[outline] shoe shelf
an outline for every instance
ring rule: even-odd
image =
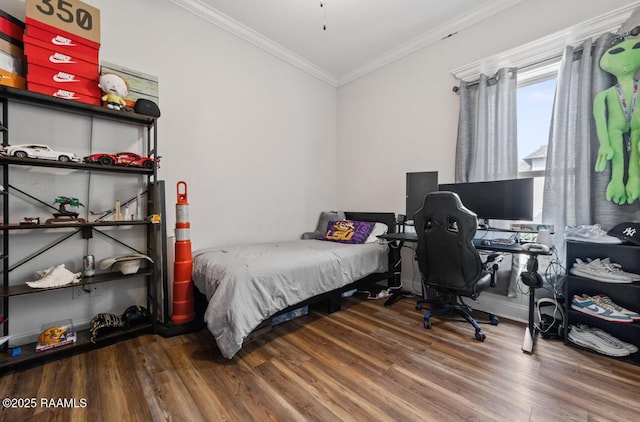
[[[580,295],[584,294],[588,296],[603,295],[608,296],[616,304],[631,311],[640,312],[640,282],[628,283],[616,283],[600,281],[568,274],[565,284],[565,312],[567,320],[565,324],[565,344],[596,353],[597,351],[576,345],[568,339],[569,326],[580,324],[601,329],[625,342],[633,344],[640,348],[640,320],[630,323],[609,321],[572,309],[571,302],[574,295]],[[586,262],[586,258],[597,259],[610,258],[611,262],[619,263],[625,272],[640,274],[640,247],[636,246],[567,241],[566,254],[566,262],[569,270],[578,258]],[[640,365],[640,351],[625,357],[613,358]]]
[[[62,357],[112,344],[125,339],[131,338],[145,334],[153,333],[154,329],[152,322],[146,322],[134,326],[126,330],[119,330],[100,336],[96,339],[96,344],[90,341],[90,333],[88,329],[80,330],[76,333],[76,342],[72,344],[68,344],[57,348],[40,352],[36,352],[36,342],[25,344],[20,346],[21,352],[18,356],[10,357],[5,353],[0,355],[0,371],[16,367],[22,368],[39,363],[48,359],[58,359]]]
[[[5,98],[10,101],[16,103],[21,103],[29,105],[36,105],[41,108],[48,108],[54,110],[64,110],[70,113],[114,121],[139,125],[151,126],[155,124],[155,118],[141,114],[110,109],[106,107],[96,106],[54,97],[20,89],[4,86],[0,86],[0,97]],[[6,132],[8,125],[1,121],[0,126],[0,131]]]
[[[122,280],[137,277],[151,276],[153,273],[151,269],[142,269],[133,274],[124,275],[119,272],[112,272],[99,274],[89,277],[82,277],[79,283],[74,283],[60,286],[45,288],[33,288],[28,286],[27,284],[13,285],[5,287],[0,287],[0,298],[1,298],[32,294],[74,287],[82,287],[94,284],[117,280]]]

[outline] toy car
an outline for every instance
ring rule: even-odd
[[[114,154],[103,153],[99,153],[83,157],[83,161],[86,163],[92,163],[106,165],[112,165],[117,162],[117,158]]]
[[[72,161],[81,161],[74,153],[68,152],[55,151],[48,146],[43,144],[23,144],[21,145],[10,145],[2,148],[1,153],[19,158],[34,158],[63,161],[65,162]]]
[[[40,223],[40,218],[38,217],[24,217],[22,221],[21,220],[20,225],[39,225]]]
[[[145,157],[135,153],[129,152],[118,152],[114,154],[106,153],[99,153],[84,157],[83,160],[86,163],[95,163],[105,165],[118,165],[138,167],[143,167],[148,169],[152,169],[156,161],[148,157]]]

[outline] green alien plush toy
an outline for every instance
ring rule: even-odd
[[[636,109],[639,85],[638,81],[633,78],[640,65],[640,39],[628,39],[606,50],[600,61],[599,67],[617,77],[617,84],[598,93],[594,100],[593,111],[598,137],[600,144],[594,171],[601,172],[605,170],[607,161],[611,161],[611,179],[606,188],[606,199],[620,205],[626,203],[630,204],[640,197],[640,156],[639,152],[640,130],[640,114]],[[623,180],[625,167],[624,157],[624,147],[629,155],[628,172],[626,187]]]

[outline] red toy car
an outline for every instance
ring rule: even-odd
[[[143,167],[148,169],[152,169],[156,161],[148,157],[144,157],[138,154],[130,152],[118,152],[114,154],[104,153],[93,154],[82,159],[86,163],[93,163],[105,165],[118,165],[138,167]]]

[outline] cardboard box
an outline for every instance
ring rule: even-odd
[[[103,94],[98,86],[98,78],[93,79],[46,67],[34,64],[29,64],[29,71],[27,75],[27,83],[34,83],[83,94],[98,98]]]
[[[0,32],[1,32],[19,41],[22,41],[22,37],[24,33],[25,27],[25,23],[12,16],[0,9]]]
[[[99,52],[100,44],[91,41],[35,20],[28,17],[25,37],[32,43],[37,40],[39,46],[63,53],[72,56],[94,63],[99,63]]]
[[[39,21],[53,27],[59,28],[64,31],[92,41],[99,44],[100,42],[100,10],[86,3],[76,0],[66,0],[63,2],[45,2],[42,0],[26,0],[26,18]]]
[[[26,80],[21,76],[2,69],[0,67],[0,85],[8,86],[13,88],[26,89]]]
[[[125,99],[128,106],[133,107],[136,101],[141,98],[147,99],[159,105],[158,81],[157,77],[114,64],[108,62],[102,61],[100,71],[100,73],[114,73],[122,77],[127,83],[129,87],[129,95]]]
[[[37,43],[25,42],[25,54],[29,65],[33,63],[37,65],[47,67],[91,79],[95,79],[99,77],[98,71],[99,67],[97,63],[92,63],[70,55],[44,48]]]
[[[14,56],[0,49],[0,69],[19,75],[25,75],[24,57],[21,56],[19,57]]]
[[[56,87],[29,82],[27,86],[28,90],[30,91],[52,96],[63,99],[99,106],[101,105],[101,97],[95,97],[82,93]]]
[[[15,57],[25,58],[24,57],[23,43],[18,44],[2,38],[0,38],[0,50],[9,54]]]

